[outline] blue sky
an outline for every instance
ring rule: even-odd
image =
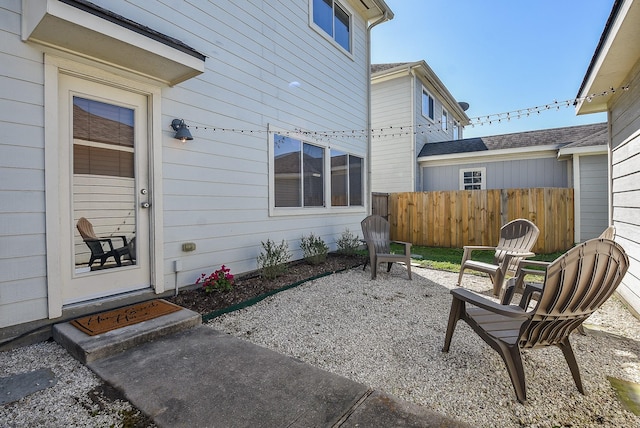
[[[425,60],[456,99],[471,104],[466,114],[471,118],[519,110],[572,99],[576,96],[603,30],[614,0],[541,0],[535,1],[505,0],[385,0],[395,15],[394,19],[372,29],[372,63],[408,62]],[[572,106],[555,108],[509,120],[488,124],[464,127],[464,138],[560,127],[607,121],[605,113],[577,116]]]

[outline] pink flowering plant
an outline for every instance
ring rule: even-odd
[[[230,291],[233,289],[234,281],[234,275],[230,273],[230,269],[223,265],[222,264],[221,268],[207,276],[204,272],[196,281],[196,284],[202,284],[202,286],[207,293],[215,291]]]

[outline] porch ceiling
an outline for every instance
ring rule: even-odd
[[[174,85],[204,72],[205,56],[181,42],[175,39],[101,8],[83,0],[23,0],[22,40],[33,42],[62,51],[88,58],[162,82],[169,85]]]

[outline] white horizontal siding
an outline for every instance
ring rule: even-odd
[[[47,316],[44,197],[44,135],[43,84],[42,53],[20,41],[21,1],[13,0],[0,4],[0,89],[0,125],[4,131],[0,144],[0,328],[45,317]]]
[[[126,2],[92,0],[97,5],[184,42],[207,56],[205,73],[173,87],[162,87],[161,113],[163,134],[152,144],[163,144],[164,264],[164,286],[174,288],[173,260],[180,259],[183,263],[179,285],[192,284],[199,275],[226,263],[235,274],[255,270],[261,241],[286,239],[296,259],[302,257],[298,246],[300,237],[313,231],[335,249],[335,241],[346,228],[358,233],[367,208],[354,212],[272,218],[268,216],[268,125],[288,130],[342,131],[367,128],[367,69],[366,22],[355,14],[353,22],[353,53],[349,56],[309,27],[309,4],[307,0],[198,2],[133,0]],[[3,137],[0,150],[0,327],[47,317],[45,260],[43,54],[39,47],[20,41],[21,1],[11,0],[0,5],[0,106]],[[327,143],[333,148],[366,157],[367,140],[337,133]],[[174,118],[184,118],[195,138],[184,145],[173,139],[169,125]],[[183,242],[196,242],[197,250],[187,254],[180,250]],[[224,128],[256,132],[220,131]]]
[[[636,312],[640,314],[640,64],[637,64],[633,73],[628,91],[623,92],[611,107],[610,116],[612,135],[612,211],[613,223],[616,227],[616,241],[622,245],[631,260],[630,268],[619,289],[619,293]]]
[[[224,263],[237,273],[255,269],[261,241],[287,239],[296,258],[300,258],[299,250],[294,248],[301,235],[312,230],[335,248],[335,240],[345,227],[358,228],[365,209],[359,214],[273,218],[268,217],[268,135],[264,132],[269,125],[289,130],[338,130],[365,129],[367,125],[366,96],[367,79],[364,22],[356,16],[354,20],[353,60],[309,27],[308,1],[238,2],[181,4],[178,16],[172,6],[162,2],[157,5],[142,0],[111,6],[112,2],[101,2],[125,16],[164,31],[207,55],[206,73],[174,87],[163,89],[163,121],[169,123],[173,117],[185,118],[195,139],[185,145],[165,144],[163,176],[165,223],[165,286],[173,289],[172,261],[179,257],[184,263],[179,279],[180,284],[192,283],[200,274]],[[364,157],[366,153],[366,139],[344,138],[339,134],[330,142],[332,147]],[[183,253],[181,247],[182,242],[195,242],[198,249],[193,253]],[[253,134],[219,130],[220,128],[257,131]],[[301,83],[299,87],[288,85],[293,81]]]
[[[413,183],[412,166],[416,161],[412,147],[414,138],[411,134],[413,123],[411,105],[411,79],[408,75],[394,79],[372,84],[372,127],[375,131],[372,139],[371,166],[371,186],[373,192],[391,192],[414,191]]]

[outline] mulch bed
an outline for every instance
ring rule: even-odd
[[[270,292],[328,273],[336,272],[363,265],[366,260],[365,256],[357,255],[352,256],[330,253],[324,263],[313,265],[300,261],[290,263],[286,273],[274,279],[266,279],[257,274],[241,277],[236,277],[233,291],[215,291],[207,293],[202,288],[198,288],[182,291],[176,297],[164,298],[166,300],[204,315],[210,314],[251,300]]]

